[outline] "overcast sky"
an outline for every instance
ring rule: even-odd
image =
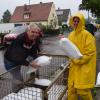
[[[71,13],[73,14],[78,11],[78,7],[82,0],[30,0],[30,4],[35,4],[40,2],[44,2],[42,3],[47,2],[54,2],[54,3],[56,7],[57,10],[57,8],[66,9],[71,9]],[[4,12],[8,9],[11,13],[12,14],[13,14],[14,10],[16,7],[17,6],[21,6],[25,4],[29,4],[29,0],[0,0],[0,19],[1,19]],[[85,15],[87,18],[87,13],[83,12]]]

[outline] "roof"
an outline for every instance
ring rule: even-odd
[[[40,2],[39,4],[27,5],[21,6],[17,6],[12,16],[11,17],[10,23],[11,22],[21,22],[32,21],[36,22],[37,21],[47,21],[50,13],[53,2],[45,3]],[[24,14],[26,14],[26,13],[30,14],[30,17],[26,19],[24,19]]]
[[[57,11],[56,9],[57,17],[58,15],[58,20],[65,21],[67,21],[68,17],[70,14],[70,9],[59,9],[59,7]]]

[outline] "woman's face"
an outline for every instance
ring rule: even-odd
[[[76,18],[73,18],[73,25],[75,29],[77,27],[80,20],[78,17],[74,17]]]
[[[31,40],[35,40],[40,36],[39,31],[39,29],[35,28],[30,28],[27,33],[28,34],[28,38]]]

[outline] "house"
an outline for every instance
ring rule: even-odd
[[[66,24],[68,24],[68,21],[71,15],[71,13],[70,9],[61,9],[59,7],[56,11],[58,18],[59,25]]]
[[[40,2],[39,4],[26,5],[22,6],[17,6],[12,16],[11,17],[10,23],[11,21],[11,23],[15,23],[15,26],[18,26],[23,24],[24,25],[32,23],[36,23],[41,24],[47,26],[51,26],[52,28],[56,28],[58,25],[58,20],[55,8],[55,4],[54,6],[53,2],[44,3]]]

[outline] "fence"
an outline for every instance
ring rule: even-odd
[[[0,76],[0,100],[62,100],[63,96],[66,94],[67,88],[67,79],[66,74],[67,76],[68,72],[66,72],[68,68],[68,61],[66,57],[65,56],[57,55],[46,55],[48,56],[52,56],[53,59],[52,60],[50,65],[48,66],[40,67],[35,73],[27,74],[28,67],[22,66],[21,72],[24,80],[23,81],[15,80],[12,77],[10,73],[11,71],[15,71],[17,67],[14,67],[16,68],[10,70],[10,71],[5,73]],[[44,84],[47,80],[48,85],[44,85]],[[13,91],[13,86],[15,87]],[[42,84],[40,84],[40,83],[44,83]],[[39,83],[36,82],[38,81]],[[16,92],[13,92],[14,91]]]

